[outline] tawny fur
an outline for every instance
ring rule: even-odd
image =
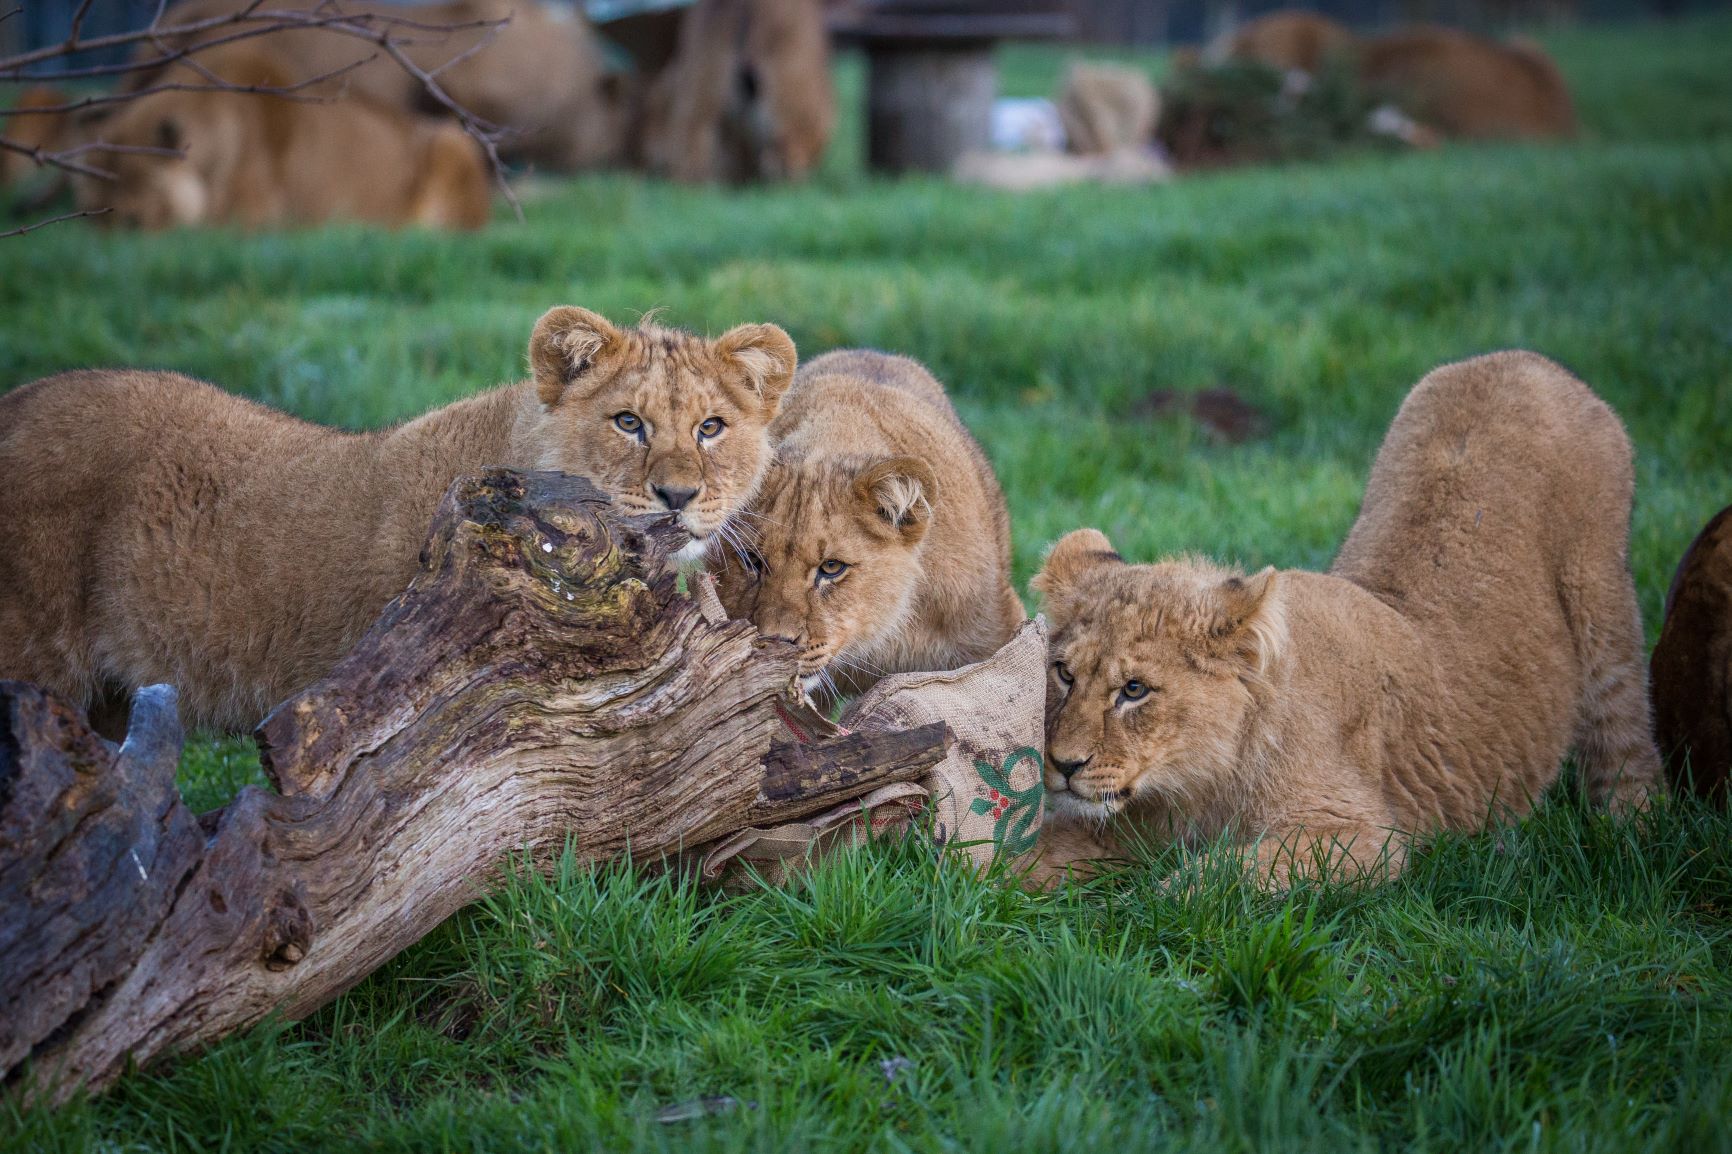
[[[1260,63],[1282,71],[1297,71],[1314,74],[1332,59],[1344,58],[1354,46],[1355,36],[1346,26],[1319,13],[1295,9],[1273,12],[1244,23],[1216,39],[1203,53],[1205,63],[1216,64],[1230,60]]]
[[[46,153],[66,148],[69,142],[68,131],[73,121],[69,113],[62,111],[45,112],[28,110],[57,109],[77,99],[65,90],[49,85],[34,85],[23,90],[10,108],[0,112],[0,138],[24,148],[39,149]],[[22,181],[40,171],[51,171],[31,157],[8,149],[0,149],[0,188]]]
[[[104,143],[133,147],[179,149],[181,156],[93,153],[115,180],[82,176],[73,181],[81,209],[106,212],[102,222],[151,229],[208,224],[263,228],[338,220],[448,228],[480,228],[489,216],[490,176],[481,148],[454,124],[416,116],[358,98],[322,103],[254,93],[224,92],[213,87],[206,91],[162,91],[139,96],[91,131]],[[232,84],[281,89],[292,84],[292,74],[271,49],[258,40],[217,47],[199,58],[202,71],[177,66],[163,73],[164,82],[210,86],[206,73]]]
[[[72,372],[36,382],[0,397],[0,401],[0,676],[36,682],[78,703],[94,703],[154,682],[174,683],[190,723],[232,730],[251,727],[273,703],[324,674],[409,580],[436,504],[455,477],[492,465],[555,469],[591,477],[631,513],[664,511],[654,491],[676,486],[697,490],[679,517],[700,540],[750,497],[771,455],[766,432],[794,370],[794,345],[773,325],[744,325],[712,341],[650,324],[622,331],[586,309],[558,308],[541,318],[530,341],[534,378],[467,398],[387,431],[351,433],[313,425],[177,374],[121,370]],[[643,439],[621,431],[615,418],[626,411],[642,419]],[[720,435],[700,441],[697,427],[710,416],[727,422]]]
[[[842,689],[861,689],[892,672],[951,669],[988,657],[1009,640],[1025,616],[1010,581],[1009,523],[1003,496],[985,455],[961,423],[939,382],[917,361],[870,351],[846,350],[826,354],[803,367],[772,430],[778,454],[759,495],[739,520],[753,563],[743,564],[740,551],[718,543],[711,551],[723,604],[734,617],[749,617],[764,634],[788,638],[800,647],[798,670],[812,688],[825,676]],[[829,558],[848,566],[838,578],[825,581],[819,567]]]
[[[1159,96],[1150,78],[1140,69],[1122,66],[1076,63],[1067,70],[1057,107],[1065,129],[1067,151],[1080,155],[1108,155],[1121,150],[1149,147],[1159,115]]]
[[[533,0],[450,0],[446,3],[409,5],[343,0],[342,14],[387,17],[422,25],[383,27],[401,42],[401,50],[416,65],[435,74],[440,87],[465,110],[506,130],[497,145],[504,157],[562,170],[599,166],[617,161],[623,149],[624,127],[611,100],[601,44],[582,14],[543,6]],[[296,83],[331,77],[304,91],[310,94],[356,96],[402,112],[442,111],[417,79],[371,41],[337,32],[308,29],[273,32],[266,40]],[[254,0],[184,0],[168,9],[161,21],[165,27],[234,15],[251,6]],[[163,47],[173,50],[233,33],[220,25],[194,35],[165,39]],[[270,0],[269,11],[305,11],[319,7],[323,0]],[[128,77],[129,84],[150,84],[156,74],[146,71]],[[137,58],[148,61],[160,57],[156,47],[142,45]]]
[[[1576,133],[1576,119],[1568,87],[1557,67],[1539,46],[1525,41],[1499,42],[1451,28],[1420,26],[1365,41],[1356,49],[1360,78],[1367,91],[1389,99],[1410,116],[1447,137],[1469,139],[1569,138]]]
[[[673,179],[690,182],[804,178],[818,165],[835,124],[835,105],[823,11],[817,0],[700,0],[682,19],[675,56],[653,81],[646,98],[644,153],[650,170]]]
[[[1323,863],[1353,874],[1381,866],[1400,870],[1410,835],[1471,829],[1524,814],[1552,782],[1573,747],[1590,799],[1617,807],[1640,806],[1659,785],[1639,614],[1626,554],[1633,482],[1632,450],[1619,420],[1588,388],[1554,363],[1530,353],[1508,351],[1438,368],[1418,384],[1399,411],[1371,473],[1360,515],[1329,574],[1267,570],[1248,578],[1195,559],[1126,565],[1094,529],[1061,538],[1038,579],[1052,622],[1047,785],[1057,823],[1100,824],[1108,836],[1093,852],[1104,853],[1114,833],[1205,840],[1230,827],[1257,844],[1257,858],[1271,880]],[[1045,869],[1082,852],[1072,827]]]
[[[1725,804],[1728,800],[1727,780],[1732,777],[1732,509],[1731,505],[1712,518],[1687,549],[1676,571],[1666,599],[1664,624],[1654,650],[1650,669],[1659,741],[1674,785]]]

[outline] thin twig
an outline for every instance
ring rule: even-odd
[[[70,47],[78,47],[79,34],[94,0],[82,0],[72,18],[69,32],[65,42]]]
[[[295,100],[304,103],[331,103],[336,97],[297,95],[306,89],[339,77],[377,59],[380,54],[374,53],[362,59],[300,82],[279,86],[237,84],[218,77],[211,83],[197,84],[173,82],[160,82],[125,93],[95,94],[62,104],[37,107],[17,107],[5,110],[0,117],[70,113],[94,107],[125,103],[158,93],[176,91],[265,95]]]
[[[255,3],[242,12],[164,27],[152,26],[130,32],[92,38],[72,48],[65,42],[0,59],[0,80],[15,81],[79,79],[118,75],[157,68],[218,45],[292,29],[323,29],[372,41],[382,34],[374,28],[448,32],[502,27],[510,19],[465,21],[448,25],[432,25],[398,17],[369,13],[318,16],[304,12],[259,9]],[[78,52],[152,42],[163,48],[162,38],[183,38],[194,34],[227,27],[240,27],[240,31],[169,51],[162,57],[48,73],[26,73],[24,69]]]
[[[474,114],[447,93],[437,77],[492,44],[511,18],[436,24],[378,13],[347,14],[335,0],[324,0],[311,10],[286,11],[264,7],[268,0],[251,0],[239,12],[162,26],[168,0],[159,0],[148,28],[80,40],[81,26],[94,0],[81,0],[69,36],[61,43],[0,59],[0,82],[46,81],[51,82],[142,73],[158,76],[177,63],[206,80],[205,84],[155,80],[132,92],[86,96],[56,105],[8,110],[11,115],[68,113],[99,106],[124,103],[153,93],[169,91],[219,91],[321,103],[330,98],[304,95],[302,90],[327,82],[378,59],[378,52],[312,78],[284,86],[248,85],[226,81],[194,57],[223,45],[289,30],[323,30],[372,43],[392,58],[483,149],[498,188],[520,221],[524,219],[521,203],[508,181],[497,144],[511,132]],[[74,159],[90,152],[179,156],[183,152],[142,146],[114,145],[99,141],[56,152],[0,138],[0,149],[29,157],[35,164],[107,181],[116,179],[114,174]],[[443,39],[460,32],[481,31],[479,41],[431,70],[420,67],[403,49],[425,41],[401,33],[405,30],[440,34]],[[80,52],[148,44],[158,51],[155,57],[48,73],[30,72],[33,66]],[[95,213],[74,213],[42,224]]]
[[[109,207],[91,210],[81,210],[61,215],[5,232],[0,232],[0,240],[20,236],[54,224],[80,218],[99,216],[112,211]]]
[[[112,181],[116,179],[113,173],[61,157],[58,153],[48,151],[38,146],[24,145],[0,136],[0,149],[30,158],[38,167],[51,167],[105,181]]]
[[[520,223],[525,219],[521,203],[506,178],[505,167],[497,151],[497,138],[501,132],[500,128],[476,117],[446,93],[435,77],[413,63],[388,36],[378,41],[383,49],[407,71],[424,86],[425,91],[439,104],[456,117],[466,132],[483,147],[495,178],[495,182]]]

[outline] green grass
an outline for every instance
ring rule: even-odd
[[[1579,372],[1624,414],[1641,460],[1632,557],[1651,638],[1674,561],[1697,528],[1732,495],[1732,70],[1724,66],[1732,21],[1721,15],[1670,26],[1574,30],[1549,38],[1576,87],[1588,133],[1567,148],[1491,147],[1214,175],[1160,187],[1007,197],[928,181],[874,182],[858,174],[859,126],[851,123],[812,187],[723,193],[603,177],[561,184],[476,238],[338,230],[284,236],[114,236],[66,225],[0,244],[0,389],[73,365],[132,364],[183,369],[313,418],[359,427],[394,420],[522,372],[528,327],[548,304],[576,301],[621,316],[663,305],[674,322],[713,331],[749,318],[783,322],[804,350],[872,344],[923,357],[951,387],[1000,471],[1012,508],[1019,582],[1059,532],[1093,523],[1135,558],[1191,549],[1253,564],[1325,566],[1352,519],[1373,451],[1408,386],[1435,363],[1514,344],[1545,351]],[[941,869],[916,846],[877,847],[789,891],[727,899],[625,870],[521,876],[305,1023],[266,1027],[57,1112],[0,1110],[0,1147],[27,1149],[1163,1149],[1732,1149],[1732,828],[1724,816],[1682,803],[1635,824],[1604,821],[1562,788],[1520,829],[1437,843],[1393,886],[1264,896],[1221,876],[1183,900],[1158,892],[1170,854],[1063,896],[1036,896]],[[1231,386],[1267,414],[1268,436],[1226,448],[1190,424],[1131,416],[1146,391]],[[182,766],[189,803],[214,806],[255,775],[246,743],[197,741]],[[1006,55],[1006,90],[1043,92],[1063,66],[1059,53],[1021,49]],[[711,1094],[757,1104],[706,1120],[662,1125],[657,1108]],[[880,1062],[913,1062],[887,1083]]]

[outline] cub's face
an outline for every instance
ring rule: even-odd
[[[647,323],[621,330],[589,310],[568,307],[552,309],[538,321],[529,350],[541,407],[540,466],[589,477],[629,513],[673,513],[693,539],[686,556],[700,556],[704,546],[755,493],[772,456],[768,430],[794,373],[795,345],[782,329],[766,324],[741,325],[713,341]]]
[[[764,635],[788,640],[798,647],[797,671],[808,691],[874,681],[899,639],[923,575],[919,547],[929,527],[938,495],[930,468],[922,459],[904,456],[887,458],[788,460],[773,465],[757,501],[740,516],[738,535],[730,531],[708,554],[723,605],[732,617],[749,619]]]
[[[1123,562],[1102,533],[1081,529],[1060,540],[1033,584],[1044,594],[1051,628],[1047,677],[1047,759],[1044,780],[1054,810],[1103,820],[1139,797],[1156,797],[1177,809],[1206,798],[1237,774],[1242,734],[1257,703],[1254,691],[1283,646],[1285,629],[1274,569],[1247,578],[1204,563],[1185,561],[1133,566]]]

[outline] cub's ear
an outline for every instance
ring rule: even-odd
[[[604,318],[590,310],[569,306],[552,308],[539,319],[530,338],[529,355],[538,396],[544,405],[550,407],[558,403],[566,390],[579,382],[603,354],[618,346],[623,334]]]
[[[854,489],[869,522],[887,526],[911,546],[919,542],[928,529],[938,493],[935,479],[927,463],[918,457],[899,456],[878,461],[860,473],[855,482]]]
[[[1219,652],[1248,664],[1258,675],[1265,674],[1280,656],[1286,645],[1287,629],[1279,573],[1270,565],[1252,576],[1227,578],[1216,587],[1217,614],[1211,633]]]
[[[773,418],[779,410],[781,400],[791,383],[797,364],[796,345],[784,330],[773,324],[740,324],[712,342],[714,351],[719,358],[732,363],[744,376],[747,383],[761,400],[769,417]]]
[[[1103,533],[1091,527],[1072,531],[1061,538],[1049,549],[1042,570],[1031,580],[1031,587],[1042,594],[1047,601],[1051,602],[1070,590],[1083,573],[1104,565],[1122,564],[1123,560]]]

